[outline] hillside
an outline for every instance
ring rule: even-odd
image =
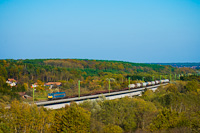
[[[127,87],[128,83],[127,79],[131,76],[131,83],[135,82],[139,80],[149,81],[158,79],[163,78],[170,78],[170,72],[172,75],[172,79],[175,79],[175,74],[178,80],[180,74],[196,73],[195,69],[185,68],[175,68],[171,66],[165,66],[156,64],[134,63],[118,61],[97,60],[77,59],[37,59],[29,60],[31,59],[21,60],[17,60],[9,59],[7,60],[0,60],[0,76],[2,84],[9,78],[15,79],[18,85],[11,90],[17,92],[21,92],[26,91],[28,95],[32,95],[31,90],[32,92],[31,85],[35,83],[42,85],[47,82],[61,82],[63,86],[59,87],[60,91],[65,91],[69,95],[73,95],[77,93],[77,87],[78,80],[81,80],[81,93],[87,93],[95,91],[106,90],[108,89],[108,79],[112,79],[111,84],[111,89],[118,89],[122,88]],[[36,87],[37,91],[40,91],[44,92],[43,97],[46,97],[49,90],[48,87]],[[4,94],[7,94],[7,89]]]

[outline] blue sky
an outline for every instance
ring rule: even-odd
[[[0,59],[24,59],[47,58],[70,58],[93,59],[116,60],[135,62],[200,62],[200,0],[0,0]]]

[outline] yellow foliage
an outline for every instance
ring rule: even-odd
[[[45,89],[44,84],[45,83],[39,80],[37,80],[38,87],[37,85],[36,89],[40,91],[40,90],[44,90]]]

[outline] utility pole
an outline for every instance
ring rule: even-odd
[[[129,92],[130,90],[130,77],[128,78],[129,80]]]
[[[171,72],[170,74],[170,83],[171,81]]]
[[[80,80],[78,80],[78,95],[80,99]]]
[[[176,73],[175,75],[175,82],[176,80]]]
[[[171,82],[171,67],[170,69],[170,84]]]
[[[144,77],[143,76],[142,81],[144,81]]]
[[[34,102],[34,86],[33,88],[33,104]]]
[[[110,92],[110,77],[109,79],[109,94]]]

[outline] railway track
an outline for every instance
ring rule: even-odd
[[[83,96],[79,98],[79,97],[64,99],[55,100],[49,101],[45,101],[34,103],[38,106],[43,106],[47,108],[57,109],[60,108],[64,107],[66,104],[70,104],[70,102],[73,102],[71,101],[78,103],[80,103],[86,100],[94,100],[98,99],[102,96],[104,96],[108,99],[110,100],[120,98],[127,96],[134,96],[141,95],[141,94],[145,89],[146,88],[150,89],[154,91],[161,85],[166,85],[169,83],[165,83],[163,84],[155,85],[153,86],[145,87],[134,89],[127,90],[115,92],[100,94],[87,96]]]

